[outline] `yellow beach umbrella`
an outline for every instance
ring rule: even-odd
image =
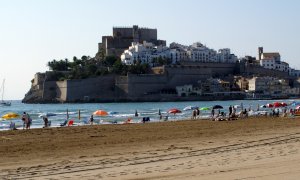
[[[12,113],[8,113],[2,116],[3,119],[10,119],[17,118],[20,116],[16,113],[10,112]]]

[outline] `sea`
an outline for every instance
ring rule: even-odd
[[[51,123],[51,127],[59,127],[64,121],[72,119],[75,125],[87,125],[90,117],[96,110],[103,110],[109,113],[107,116],[94,116],[95,124],[123,124],[127,119],[131,119],[131,123],[141,123],[144,117],[149,117],[150,122],[169,121],[173,121],[191,119],[192,114],[192,110],[182,110],[189,106],[202,108],[203,107],[207,107],[211,108],[215,105],[219,105],[223,107],[222,111],[227,113],[230,105],[238,107],[237,111],[242,108],[246,108],[247,110],[260,111],[270,111],[270,109],[262,108],[260,106],[276,102],[283,102],[290,104],[300,101],[296,99],[283,99],[279,100],[241,100],[219,101],[196,101],[174,102],[146,102],[124,103],[92,103],[74,104],[70,103],[58,104],[25,104],[18,100],[12,101],[11,106],[0,106],[0,115],[1,117],[6,114],[12,112],[20,115],[18,118],[6,120],[0,117],[0,130],[8,130],[11,122],[15,122],[17,129],[22,129],[22,123],[21,116],[25,112],[29,114],[32,120],[32,124],[31,128],[43,128],[43,120],[42,115],[49,114],[48,118]],[[200,119],[205,119],[211,116],[211,110],[202,110]],[[167,112],[173,108],[179,109],[182,113],[171,114]],[[159,111],[161,114],[163,119],[160,119]],[[138,116],[135,116],[136,112]]]

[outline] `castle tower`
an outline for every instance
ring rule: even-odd
[[[261,57],[263,53],[263,47],[258,47],[258,59],[261,60]]]
[[[139,29],[137,25],[134,25],[133,28],[133,42],[139,42]]]

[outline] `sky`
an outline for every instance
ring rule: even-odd
[[[265,52],[279,52],[283,61],[288,62],[292,68],[300,69],[298,61],[300,54],[300,34],[300,1],[292,0],[191,0],[132,0],[128,1],[120,0],[19,0],[0,0],[0,83],[5,78],[5,91],[4,98],[10,100],[21,100],[29,90],[35,73],[48,71],[47,62],[56,59],[72,58],[74,56],[88,55],[94,57],[97,51],[98,44],[101,40],[101,36],[112,35],[112,26],[128,26],[137,25],[141,27],[157,28],[159,39],[167,40],[167,44],[174,42],[189,45],[195,42],[200,42],[213,49],[228,48],[239,57],[247,55],[257,56],[257,47],[263,46]]]

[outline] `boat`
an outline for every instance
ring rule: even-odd
[[[2,83],[1,89],[2,93],[1,101],[0,102],[0,106],[11,106],[11,102],[7,101],[5,101],[3,100],[4,94],[4,90],[5,78]]]

